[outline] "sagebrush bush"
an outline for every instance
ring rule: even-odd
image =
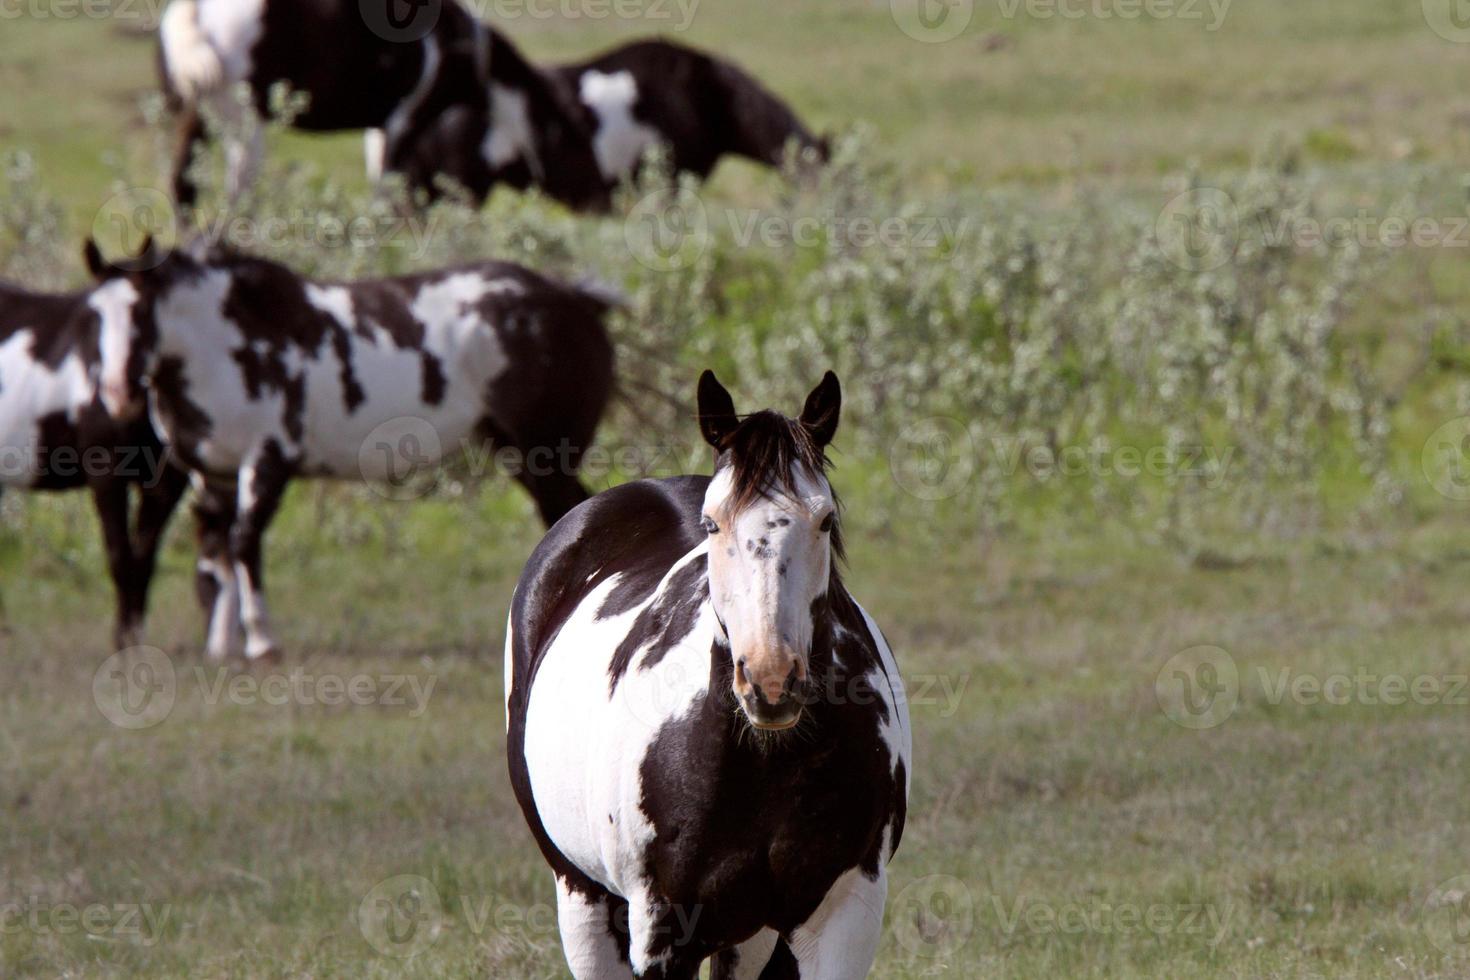
[[[1013,196],[976,194],[959,201],[913,196],[882,163],[868,134],[859,129],[838,142],[830,165],[818,172],[792,159],[786,184],[761,209],[736,208],[652,160],[613,218],[577,217],[536,194],[497,193],[484,209],[471,209],[453,190],[432,206],[410,201],[398,185],[357,193],[311,167],[268,155],[265,176],[236,202],[207,191],[197,214],[177,225],[178,239],[208,238],[272,256],[313,277],[344,278],[430,268],[486,257],[507,258],[568,279],[594,279],[621,292],[627,305],[616,318],[622,401],[601,438],[610,445],[683,447],[666,468],[695,465],[690,399],[697,370],[714,365],[745,407],[776,404],[791,408],[828,366],[844,381],[844,484],[856,484],[877,521],[917,512],[964,511],[991,528],[1046,507],[1073,517],[1091,512],[1190,551],[1216,535],[1257,527],[1274,536],[1318,526],[1325,482],[1348,477],[1366,502],[1392,493],[1386,454],[1390,414],[1361,353],[1340,334],[1346,310],[1372,270],[1357,248],[1303,249],[1267,233],[1312,212],[1311,196],[1284,156],[1210,190],[1194,175],[1178,190],[1227,196],[1237,215],[1226,260],[1193,269],[1161,235],[1157,216],[1083,194],[1072,214],[1041,213]],[[48,284],[67,276],[75,246],[24,155],[11,155],[0,223],[0,269],[11,278]],[[218,152],[196,165],[202,188],[220,186]],[[1151,462],[1143,473],[1119,472],[1129,452]],[[859,234],[872,226],[897,230],[888,236]]]

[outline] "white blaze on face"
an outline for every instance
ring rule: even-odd
[[[635,119],[632,113],[638,97],[637,83],[630,72],[603,73],[593,70],[581,75],[579,90],[580,100],[598,116],[598,127],[593,143],[595,156],[605,179],[614,181],[632,170],[646,149],[659,141],[660,135],[657,130]]]
[[[798,473],[793,493],[760,498],[736,515],[729,512],[729,500],[734,486],[729,466],[715,475],[706,493],[704,515],[719,529],[710,535],[709,578],[712,605],[726,628],[735,665],[734,692],[743,700],[758,687],[767,702],[778,702],[794,667],[798,681],[807,676],[813,631],[812,604],[828,590],[831,566],[830,531],[823,528],[833,510],[832,491],[824,478],[807,472]]]
[[[125,418],[135,414],[140,407],[127,375],[129,356],[135,340],[134,310],[140,295],[132,283],[124,279],[114,279],[95,289],[88,299],[88,304],[98,315],[100,322],[100,394],[105,409],[116,418]]]

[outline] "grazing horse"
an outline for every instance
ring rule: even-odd
[[[824,472],[840,409],[839,382],[829,371],[796,421],[768,410],[740,419],[726,390],[706,371],[699,385],[700,429],[717,454],[713,478],[691,476],[626,483],[592,498],[556,524],[530,558],[511,603],[506,654],[509,770],[521,809],[556,879],[560,937],[576,978],[691,978],[712,957],[714,978],[853,980],[869,972],[881,933],[888,861],[899,843],[905,820],[911,745],[907,703],[896,663],[878,627],[841,584],[837,500]]]
[[[128,300],[127,286],[109,283],[87,292],[59,295],[34,293],[0,282],[0,486],[42,490],[89,489],[101,523],[117,605],[113,640],[119,650],[139,641],[161,535],[188,483],[184,472],[168,464],[166,452],[147,420],[118,423],[108,416],[97,397],[100,319]],[[130,487],[139,487],[134,525],[130,528]]]
[[[100,397],[113,417],[128,418],[147,404],[159,430],[201,484],[199,591],[211,614],[206,650],[212,658],[233,655],[242,619],[247,659],[280,656],[268,626],[261,574],[262,538],[290,480],[298,475],[380,480],[401,475],[402,455],[413,466],[430,466],[462,449],[488,450],[531,493],[548,525],[589,495],[575,475],[611,392],[614,354],[603,323],[610,300],[504,262],[485,262],[426,274],[337,284],[309,282],[273,261],[218,252],[201,261],[180,252],[149,255],[126,269],[103,265],[91,248],[93,272],[120,297],[102,313]]]
[[[497,138],[498,113],[484,105],[456,105],[424,129],[418,143],[405,148],[406,167],[416,184],[429,182],[437,172],[454,178],[480,200],[499,182],[520,189],[533,185],[576,208],[590,178],[609,193],[623,180],[635,176],[647,150],[658,145],[667,151],[672,170],[706,178],[724,155],[737,155],[771,166],[780,166],[789,143],[825,162],[829,144],[809,132],[788,106],[735,64],[688,47],[657,39],[625,44],[584,62],[553,67],[544,72],[560,97],[526,101],[546,113],[528,116],[529,132],[554,134],[563,147],[571,144],[567,132],[578,132],[591,152],[539,162],[530,153],[511,153],[509,141]],[[510,46],[496,33],[496,50]],[[586,174],[588,155],[594,169]]]
[[[250,184],[261,153],[259,128],[251,117],[267,110],[270,88],[280,82],[309,97],[305,110],[292,121],[297,128],[316,131],[365,129],[368,174],[375,179],[385,171],[406,173],[412,186],[434,192],[432,165],[425,174],[422,155],[409,167],[409,155],[426,127],[453,105],[467,106],[496,121],[483,132],[486,158],[500,162],[516,157],[538,173],[545,166],[573,168],[556,183],[574,207],[606,208],[608,199],[600,181],[577,176],[595,170],[591,149],[576,129],[557,124],[530,131],[528,119],[563,119],[568,113],[555,89],[506,42],[453,0],[419,3],[410,0],[171,0],[160,22],[159,66],[165,93],[180,115],[173,181],[177,201],[192,205],[197,194],[188,173],[198,145],[206,136],[200,108],[205,104],[244,129],[243,138],[227,146],[227,191],[234,196]],[[231,90],[241,82],[249,86],[253,106],[243,109]]]

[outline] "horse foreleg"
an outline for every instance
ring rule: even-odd
[[[230,533],[235,521],[235,490],[233,486],[222,486],[205,483],[202,479],[197,481],[198,497],[194,506],[198,554],[195,579],[197,596],[206,617],[206,655],[211,659],[225,659],[237,652],[240,635],[239,596],[230,549]]]
[[[842,980],[869,975],[882,933],[883,915],[887,891],[886,869],[880,868],[876,878],[871,878],[859,868],[852,868],[837,880],[813,915],[793,932],[787,941],[801,980]]]
[[[91,484],[91,491],[102,528],[110,573],[116,595],[116,614],[113,640],[115,649],[124,649],[136,642],[139,624],[133,620],[131,595],[133,590],[134,568],[133,555],[128,526],[128,484],[121,479],[109,478]]]
[[[135,570],[130,598],[132,619],[140,630],[145,619],[151,582],[156,566],[157,553],[163,533],[188,484],[188,476],[160,459],[154,483],[143,486],[137,511],[132,547]]]
[[[269,441],[249,458],[239,474],[237,514],[231,533],[231,549],[239,585],[241,616],[246,634],[245,656],[250,660],[279,659],[280,651],[271,634],[264,592],[262,568],[262,547],[264,534],[276,512],[291,474],[282,451],[277,443]]]
[[[364,131],[364,148],[366,172],[369,181],[376,184],[381,182],[384,174],[387,146],[387,136],[383,129],[371,128]]]
[[[198,106],[190,104],[184,109],[178,120],[172,165],[174,197],[178,204],[187,207],[192,206],[197,198],[197,189],[190,175],[198,145],[204,140],[206,132]]]
[[[770,962],[778,941],[778,935],[775,930],[765,929],[738,946],[727,949],[712,958],[710,980],[769,980],[764,972]]]
[[[559,875],[556,879],[558,925],[568,966],[575,980],[635,980],[626,949],[626,936],[619,933],[617,919],[620,914],[626,924],[626,904],[606,891],[598,890],[594,895],[575,890]]]

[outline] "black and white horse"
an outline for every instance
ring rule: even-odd
[[[261,574],[261,541],[290,479],[300,476],[385,480],[405,461],[424,467],[463,449],[495,450],[495,460],[531,493],[548,525],[589,495],[576,476],[583,451],[591,442],[613,385],[613,351],[603,323],[609,300],[506,263],[488,262],[420,275],[320,285],[266,260],[219,253],[201,262],[180,252],[150,256],[126,269],[103,265],[91,248],[93,271],[114,299],[102,313],[100,398],[114,418],[131,418],[147,405],[158,430],[201,485],[199,597],[211,610],[206,652],[215,658],[233,654],[243,624],[247,658],[278,655],[267,621]]]
[[[173,190],[180,203],[191,204],[197,194],[188,174],[197,146],[207,135],[199,107],[206,104],[241,131],[226,148],[228,193],[236,195],[252,181],[261,150],[257,116],[268,107],[270,88],[281,82],[309,98],[305,111],[292,121],[296,127],[316,131],[366,129],[367,170],[374,179],[386,171],[407,173],[412,185],[434,192],[434,167],[424,174],[424,157],[415,147],[423,132],[451,106],[460,105],[495,117],[494,129],[484,134],[484,158],[506,165],[515,160],[539,173],[550,167],[569,168],[555,183],[574,207],[602,208],[608,201],[586,139],[573,126],[555,88],[506,41],[452,0],[171,0],[160,22],[160,67],[165,93],[180,112]],[[242,82],[249,86],[253,104],[242,108],[232,90]],[[545,123],[532,131],[530,119]]]
[[[35,293],[0,282],[0,486],[42,490],[89,489],[101,523],[117,605],[113,640],[119,649],[139,641],[161,535],[188,483],[185,473],[168,464],[167,454],[146,419],[120,423],[107,416],[97,396],[100,320],[127,302],[127,289],[110,283],[86,292],[61,295]],[[135,519],[130,519],[130,492],[138,487]]]
[[[795,420],[767,411],[740,419],[726,390],[706,371],[699,386],[700,428],[718,455],[713,476],[638,481],[603,492],[564,517],[533,552],[512,600],[506,654],[509,769],[518,801],[556,880],[560,932],[570,968],[577,978],[694,978],[704,960],[713,958],[715,978],[852,980],[869,972],[881,932],[889,861],[903,832],[911,761],[909,712],[897,666],[879,628],[842,585],[837,501],[826,476],[825,452],[841,411],[838,381],[829,372]]]
[[[548,68],[543,74],[557,92],[557,98],[529,99],[528,133],[555,132],[563,149],[575,142],[566,133],[579,133],[590,152],[539,160],[532,152],[511,152],[517,145],[499,130],[506,115],[499,107],[515,96],[503,89],[487,104],[454,106],[425,128],[417,142],[404,147],[405,167],[413,184],[427,185],[437,173],[452,177],[481,200],[499,183],[520,189],[534,185],[575,208],[586,195],[589,177],[609,193],[622,181],[635,176],[649,148],[663,147],[673,171],[706,178],[725,155],[735,155],[774,167],[782,164],[789,145],[806,154],[808,162],[824,162],[828,154],[827,140],[812,135],[789,106],[736,64],[695,49],[660,39],[629,43],[582,62]],[[497,33],[496,50],[507,46]],[[595,171],[587,174],[589,154]]]

